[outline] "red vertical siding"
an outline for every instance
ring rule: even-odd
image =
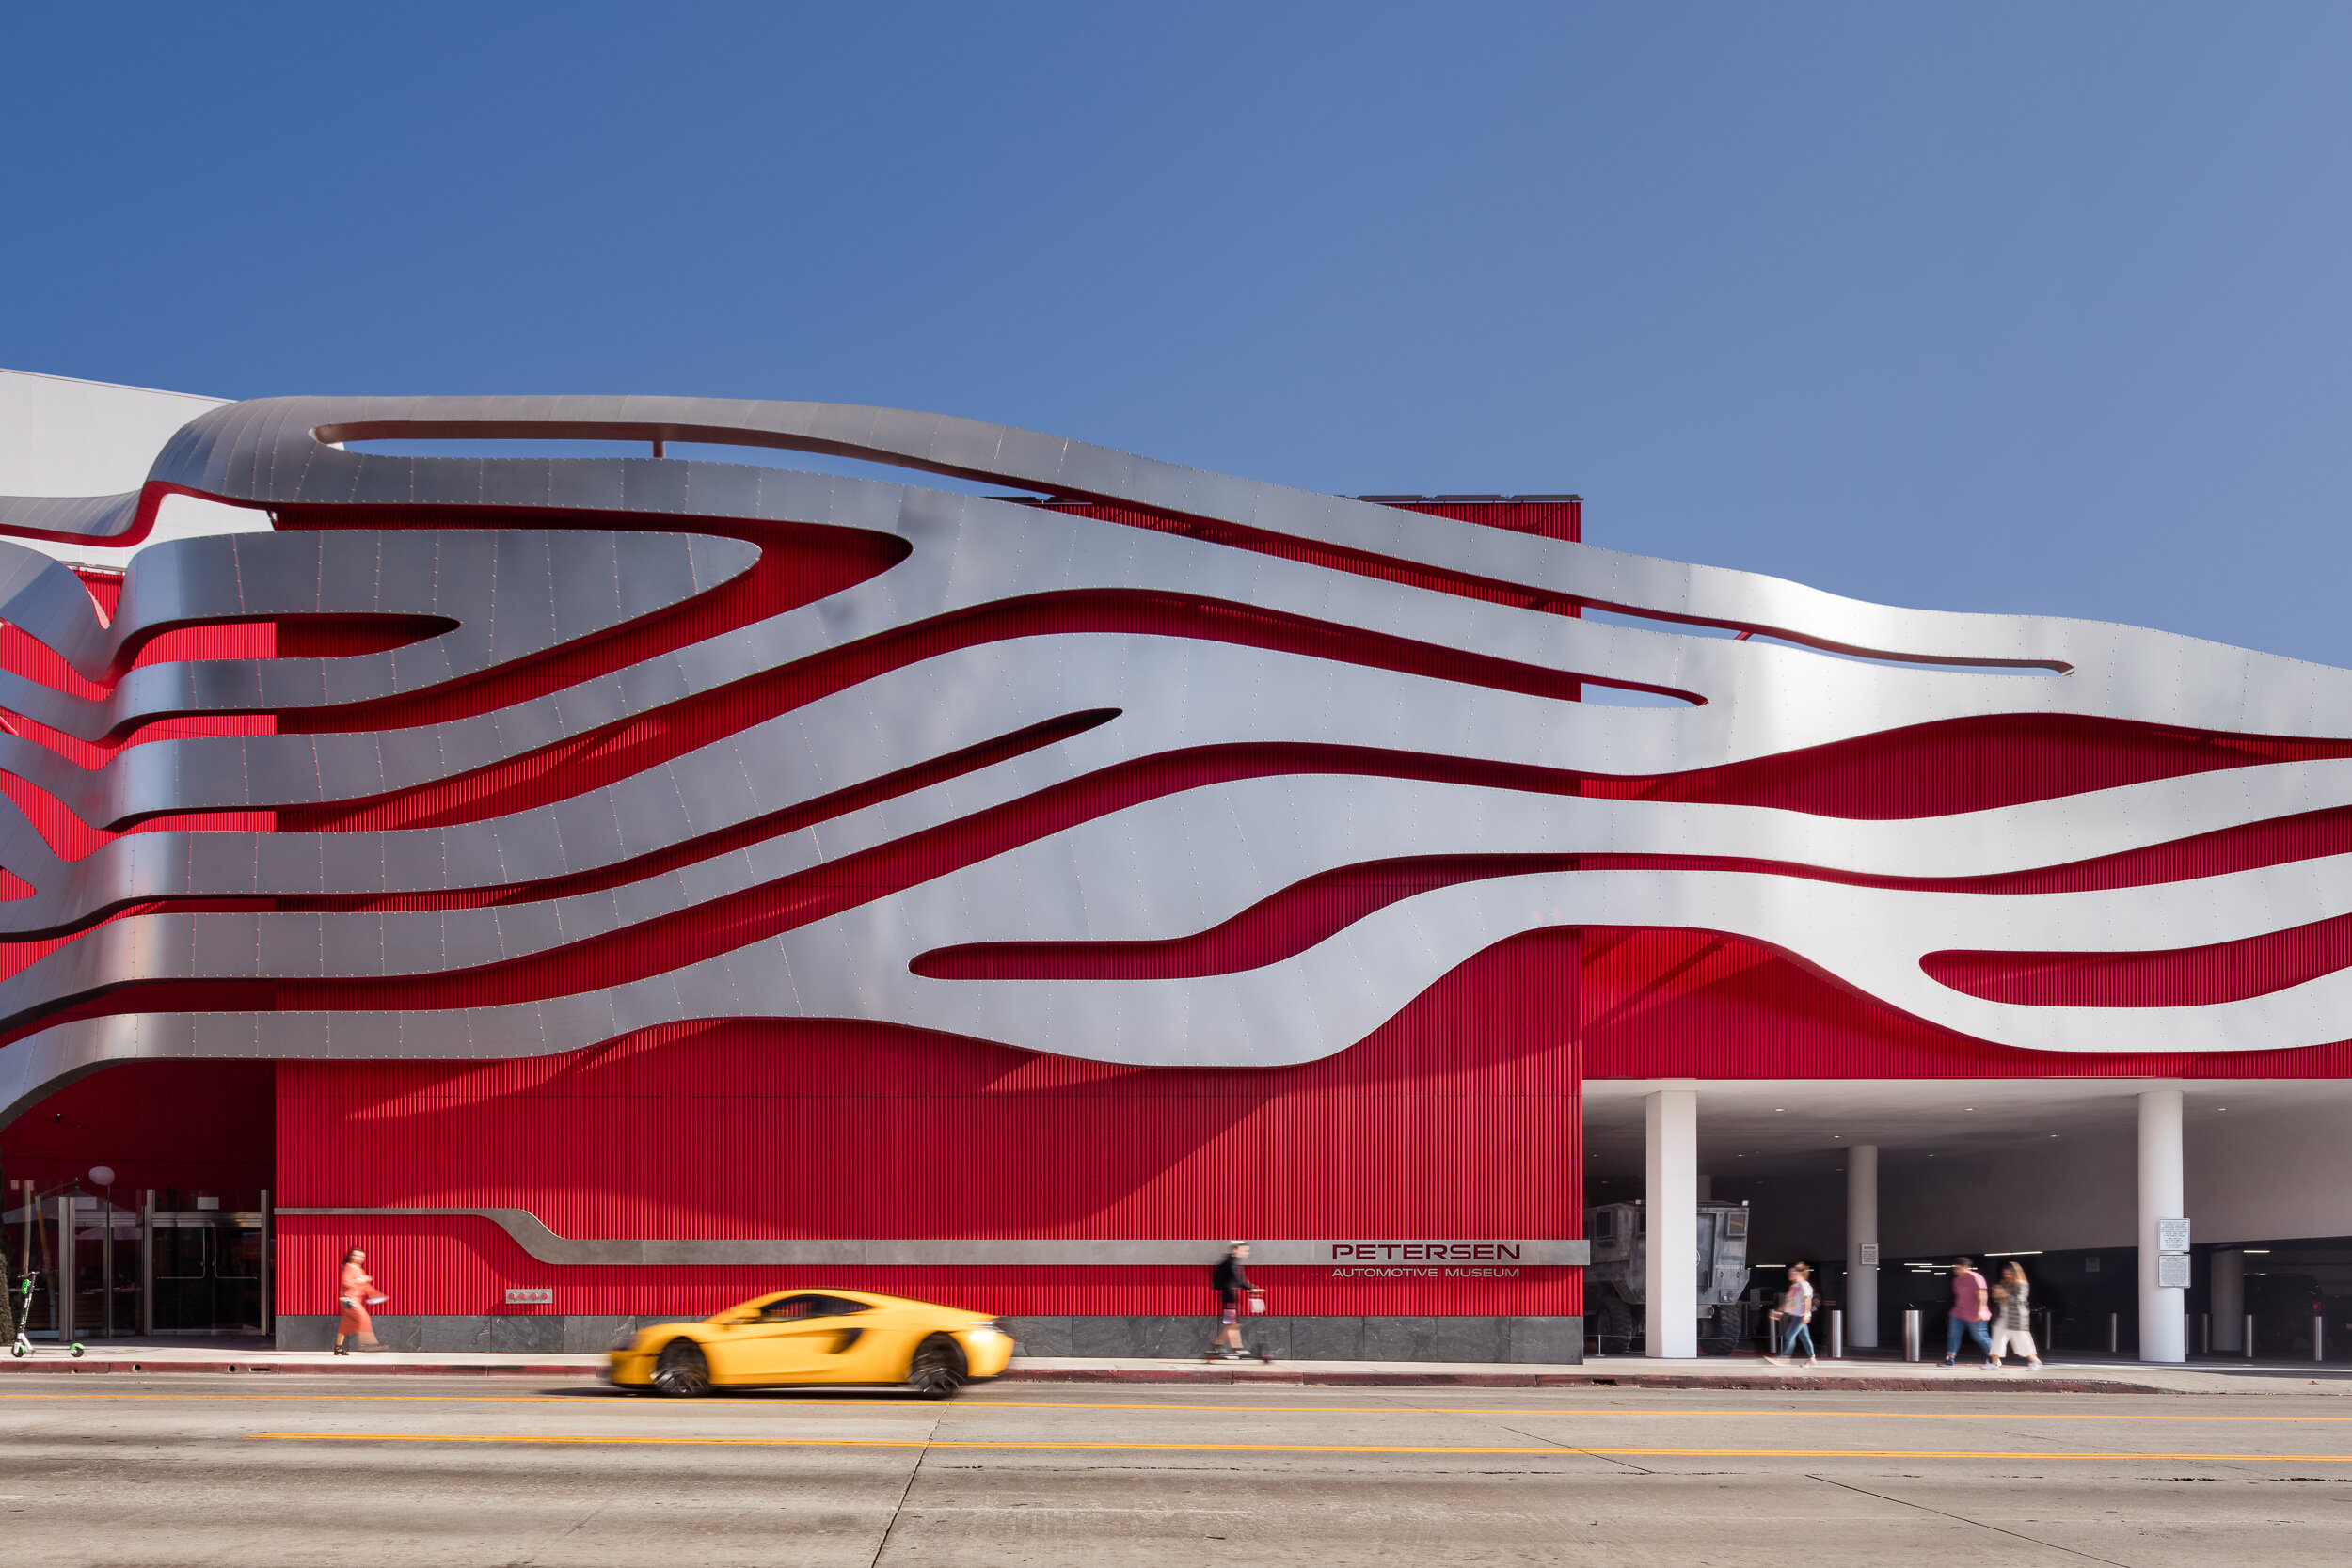
[[[134,1061],[104,1068],[36,1102],[0,1129],[0,1168],[9,1180],[32,1179],[45,1185],[87,1179],[92,1165],[104,1164],[116,1171],[115,1196],[134,1207],[142,1189],[218,1196],[228,1207],[250,1207],[273,1181],[275,1080],[272,1063],[220,1061]]]
[[[1544,932],[1504,943],[1471,960],[1356,1048],[1313,1064],[1264,1070],[1145,1069],[1075,1061],[895,1027],[814,1020],[711,1023],[648,1032],[565,1056],[498,1062],[286,1062],[279,1066],[278,1127],[285,1205],[295,1207],[523,1207],[571,1237],[1542,1238],[1581,1234],[1580,1132],[1570,933]],[[483,1221],[441,1220],[389,1225],[288,1216],[281,1310],[307,1311],[340,1246],[369,1244],[415,1312],[480,1312],[493,1284],[563,1281],[564,1311],[646,1313],[705,1309],[793,1277],[788,1270],[542,1269]],[[1185,1270],[826,1270],[836,1282],[933,1295],[983,1287],[992,1309],[1075,1313],[1197,1311],[1202,1282]],[[1267,1273],[1289,1312],[1554,1314],[1581,1310],[1574,1270],[1530,1271],[1517,1279],[1344,1281],[1278,1268]]]

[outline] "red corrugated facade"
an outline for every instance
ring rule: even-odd
[[[1151,1069],[1082,1062],[883,1025],[772,1021],[671,1028],[561,1056],[498,1063],[285,1062],[278,1079],[278,1161],[285,1207],[529,1208],[559,1234],[575,1237],[1521,1238],[1576,1235],[1580,1225],[1580,1123],[1570,936],[1539,932],[1482,953],[1353,1050],[1301,1067],[1258,1070]],[[533,1262],[486,1220],[401,1222],[286,1216],[279,1310],[316,1313],[341,1248],[364,1243],[410,1312],[463,1314],[495,1310],[503,1285],[560,1285],[558,1311],[595,1314],[704,1310],[818,1274],[750,1268],[552,1268]],[[1143,1314],[1198,1312],[1204,1286],[1200,1269],[822,1270],[835,1283],[950,1298],[1012,1313]],[[1325,1271],[1265,1270],[1289,1313],[1558,1315],[1581,1311],[1576,1270],[1525,1270],[1516,1278],[1334,1282]]]

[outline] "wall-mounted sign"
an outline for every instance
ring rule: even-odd
[[[2191,1283],[2191,1259],[2185,1252],[2164,1252],[2157,1255],[2156,1286],[2160,1289],[2188,1289]]]
[[[2156,1220],[2157,1251],[2162,1254],[2186,1254],[2190,1249],[2190,1220],[2184,1218],[2160,1218]]]
[[[510,1288],[504,1291],[504,1303],[509,1306],[536,1305],[553,1305],[554,1293],[551,1288]]]
[[[1876,1266],[1880,1261],[1880,1243],[1873,1242],[1858,1243],[1858,1255],[1857,1263],[1861,1266]]]

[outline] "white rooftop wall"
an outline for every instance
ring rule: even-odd
[[[0,369],[0,496],[74,497],[120,494],[140,488],[160,448],[183,424],[221,404],[224,400]],[[269,530],[265,513],[175,495],[165,499],[147,543],[208,534]],[[119,569],[136,550],[19,539],[15,542],[76,564]]]

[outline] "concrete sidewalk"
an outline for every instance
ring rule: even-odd
[[[1628,1357],[1595,1358],[1581,1364],[1400,1363],[1311,1361],[1259,1363],[1023,1356],[1017,1357],[999,1382],[1182,1386],[1305,1385],[1343,1386],[1635,1387],[1874,1391],[1974,1391],[2352,1394],[2352,1369],[2287,1362],[2201,1361],[2179,1368],[2150,1367],[2120,1358],[2086,1357],[2049,1361],[2039,1373],[1874,1359],[1823,1362],[1812,1370],[1772,1366],[1755,1356],[1665,1360]],[[80,1360],[44,1344],[28,1359],[0,1359],[0,1371],[78,1375],[192,1373],[481,1376],[587,1379],[600,1374],[607,1361],[601,1354],[370,1353],[339,1357],[324,1352],[280,1352],[255,1342],[120,1340],[93,1344]]]

